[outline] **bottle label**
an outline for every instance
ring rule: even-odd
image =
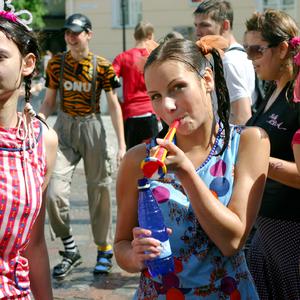
[[[160,249],[160,253],[159,258],[164,258],[170,256],[172,254],[170,245],[169,240],[167,240],[163,242],[160,242],[160,246],[158,248]]]

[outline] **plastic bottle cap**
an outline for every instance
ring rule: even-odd
[[[150,186],[149,180],[146,178],[141,178],[143,179],[139,179],[138,182],[138,189],[140,189],[149,188]]]

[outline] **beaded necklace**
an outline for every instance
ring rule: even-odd
[[[221,138],[221,134],[223,130],[223,128],[220,123],[219,121],[219,127],[214,144],[209,154],[208,155],[208,156],[204,162],[198,167],[196,171],[198,171],[206,165],[210,160],[215,153],[217,147],[220,139]]]

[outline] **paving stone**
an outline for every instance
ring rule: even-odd
[[[113,259],[114,265],[112,271],[109,275],[100,275],[94,276],[92,272],[96,261],[96,247],[93,242],[93,237],[91,232],[87,202],[86,183],[84,174],[83,163],[80,162],[75,172],[72,184],[71,197],[70,195],[72,225],[74,237],[81,253],[83,259],[83,263],[77,267],[62,281],[53,280],[52,284],[53,286],[54,299],[59,300],[128,300],[132,298],[137,286],[139,274],[130,274],[120,269]],[[51,270],[53,266],[60,262],[60,257],[57,252],[63,249],[60,240],[51,241],[48,219],[46,221],[45,232],[50,260]],[[109,116],[104,116],[103,119],[107,132],[108,141],[108,148],[112,158],[115,158],[117,146],[117,142]],[[116,212],[115,187],[116,167],[114,164],[114,171],[112,189],[112,233],[115,228]],[[49,124],[53,125],[55,120],[55,116],[49,118]]]

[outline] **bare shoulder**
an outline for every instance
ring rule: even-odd
[[[120,166],[120,172],[124,172],[128,174],[131,173],[134,177],[139,178],[141,175],[141,168],[140,168],[142,160],[146,157],[146,145],[144,144],[140,144],[128,150],[122,160],[122,162]]]
[[[130,168],[135,168],[137,165],[139,168],[142,161],[146,156],[146,145],[144,144],[140,144],[128,150],[125,155],[122,161],[123,162],[127,165],[129,165],[132,167]]]
[[[250,127],[244,126],[243,128],[242,126],[241,139],[241,143],[264,143],[268,144],[269,143],[269,139],[268,135],[265,130],[259,127],[252,126]]]
[[[250,157],[254,158],[260,155],[269,156],[270,149],[270,145],[269,138],[267,134],[264,129],[257,127],[250,127],[244,126],[246,127],[242,127],[241,137],[240,141],[239,152],[240,155],[245,154],[248,158]]]
[[[56,133],[55,130],[50,127],[48,127],[44,124],[42,124],[43,128],[45,144],[47,148],[56,148],[58,144],[58,138]]]

